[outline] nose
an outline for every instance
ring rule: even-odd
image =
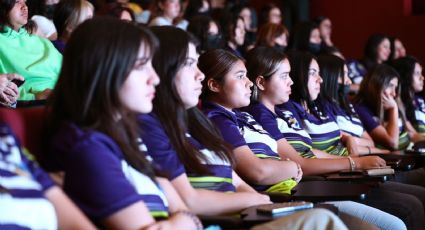
[[[155,70],[153,69],[155,68],[151,68],[151,70],[148,74],[150,75],[150,82],[153,83],[151,84],[155,86],[159,85],[160,81],[160,79]]]
[[[254,85],[252,81],[248,79],[250,78],[246,77],[247,83],[246,85],[250,88]]]
[[[319,75],[317,75],[317,80],[319,83],[320,85],[323,81],[323,80],[321,76]]]
[[[390,94],[392,97],[396,97],[396,90],[394,89],[392,89],[390,93]]]
[[[196,72],[197,70],[195,77],[195,79],[199,80],[201,83],[205,78],[205,76],[201,70],[197,67],[195,68],[197,69]]]
[[[289,78],[289,86],[293,85],[294,83],[292,79],[293,78]]]

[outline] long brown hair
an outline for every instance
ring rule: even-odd
[[[147,53],[153,55],[157,43],[151,32],[114,18],[98,18],[89,20],[80,25],[72,34],[65,49],[62,69],[56,86],[49,104],[48,135],[53,135],[64,122],[71,122],[83,129],[92,129],[104,133],[115,141],[122,151],[125,159],[132,167],[149,176],[153,177],[153,170],[139,149],[138,136],[139,132],[135,113],[127,109],[120,100],[119,91],[134,67],[140,46],[144,46]]]
[[[383,90],[389,86],[391,80],[395,78],[397,79],[399,83],[396,89],[396,100],[401,117],[404,122],[405,118],[404,107],[399,97],[400,93],[400,79],[399,75],[395,69],[390,66],[386,64],[379,64],[364,78],[360,86],[358,94],[355,98],[355,103],[364,103],[379,119],[380,123],[384,123],[384,111],[382,103],[382,94]]]
[[[154,101],[154,112],[159,119],[171,141],[178,155],[181,162],[192,172],[203,174],[210,174],[210,171],[200,162],[206,160],[205,156],[188,141],[186,135],[186,131],[208,149],[214,151],[221,159],[226,160],[232,163],[233,160],[228,147],[223,140],[219,132],[197,107],[186,109],[177,91],[175,84],[175,78],[179,69],[182,68],[187,57],[189,44],[191,43],[195,45],[195,40],[190,34],[180,29],[170,26],[159,26],[157,27],[152,27],[152,32],[156,35],[160,42],[159,50],[154,56],[152,63],[161,80],[161,84],[157,88],[157,92]]]

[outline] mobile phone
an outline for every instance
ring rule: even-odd
[[[10,82],[12,82],[18,87],[19,87],[26,81],[24,80],[14,79]]]
[[[313,208],[313,203],[309,202],[301,201],[297,201],[299,202],[291,202],[277,203],[271,204],[261,205],[257,207],[257,212],[258,212],[271,215],[277,215],[281,213],[297,211],[298,210]]]

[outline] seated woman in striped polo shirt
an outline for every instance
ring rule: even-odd
[[[350,169],[350,161],[353,161],[355,165],[361,169],[375,166],[380,159],[376,157],[355,157],[348,159],[305,159],[308,158],[328,158],[329,154],[313,148],[311,137],[305,130],[300,118],[289,111],[276,106],[288,102],[293,82],[289,74],[291,68],[288,60],[286,56],[268,48],[262,47],[257,47],[250,51],[247,56],[248,76],[255,84],[253,88],[255,93],[251,98],[252,100],[250,105],[243,109],[251,114],[260,125],[274,138],[284,151],[285,156],[299,163],[306,175],[315,175]]]
[[[354,108],[359,115],[364,126],[377,145],[396,150],[405,149],[409,146],[410,142],[417,142],[425,139],[418,134],[411,124],[406,118],[404,107],[399,97],[400,87],[399,88],[400,77],[397,71],[388,65],[384,64],[380,64],[366,77],[360,87],[359,93],[355,98]]]
[[[288,144],[285,146],[275,140],[260,124],[256,122],[252,116],[245,112],[241,112],[239,108],[247,106],[250,102],[252,82],[246,77],[246,69],[241,59],[223,50],[210,50],[200,56],[199,68],[205,73],[207,79],[203,81],[204,88],[202,96],[205,99],[202,104],[204,111],[220,131],[226,141],[232,146],[236,164],[236,172],[257,189],[262,189],[266,191],[272,191],[276,189],[281,192],[288,188],[289,183],[285,180],[285,175],[292,173],[291,165],[279,164],[283,162],[293,163],[280,160],[293,156],[285,153],[291,151],[298,156],[297,152]],[[380,211],[376,213],[369,207],[350,202],[343,201],[334,203],[344,215],[353,215],[371,223],[376,224],[383,228],[403,228],[400,220],[396,218],[393,226],[388,226],[388,221],[376,222],[368,217],[378,216],[391,219],[395,217],[390,217]],[[421,202],[416,198],[407,196],[403,194],[395,194],[379,190],[373,192],[372,198],[365,203],[376,205],[378,200],[404,200],[409,203],[405,208],[409,209],[413,205],[423,212]],[[411,218],[411,212],[403,210],[395,213],[412,226],[422,226],[420,223],[423,213]],[[326,159],[319,160],[323,166],[317,166],[316,172],[320,170],[325,171]],[[343,160],[339,167],[344,168],[349,168],[349,160]],[[385,164],[381,158],[370,158],[376,160],[377,165],[381,163]],[[401,201],[398,205],[407,205]],[[361,210],[362,215],[358,212],[353,210]]]
[[[155,176],[155,171],[145,153],[147,149],[139,137],[137,114],[150,112],[152,108],[152,101],[159,79],[151,65],[151,61],[157,42],[151,32],[126,22],[116,19],[102,17],[85,21],[73,32],[68,42],[62,70],[49,107],[48,127],[50,150],[49,159],[65,172],[64,181],[64,190],[86,214],[97,224],[105,228],[118,229],[202,229],[202,225],[197,217],[188,211],[187,207],[170,184],[168,180]]]
[[[425,105],[424,98],[418,94],[424,89],[424,77],[422,72],[423,70],[422,66],[416,58],[409,56],[394,60],[391,64],[396,70],[400,76],[400,98],[403,103],[405,107],[405,115],[407,120],[412,124],[414,129],[422,136],[425,136]]]
[[[324,110],[333,117],[341,130],[343,135],[351,135],[354,139],[359,154],[362,155],[373,153],[388,153],[388,150],[376,148],[372,139],[364,128],[362,123],[352,104],[348,100],[348,94],[350,89],[351,81],[348,76],[347,69],[344,60],[339,57],[332,55],[320,55],[317,60],[319,65],[321,76],[323,80],[318,100]]]
[[[321,104],[316,102],[320,92],[320,86],[322,79],[319,74],[319,67],[315,57],[309,53],[303,52],[291,52],[288,57],[291,67],[291,75],[294,81],[293,88],[289,101],[279,106],[281,108],[292,112],[310,136],[312,141],[313,148],[324,151],[330,154],[338,156],[344,156],[351,155],[355,156],[359,154],[351,137],[347,136],[342,136],[339,128],[333,117],[324,110]]]
[[[236,173],[232,170],[233,160],[229,150],[217,131],[206,117],[196,107],[202,87],[201,83],[204,78],[203,74],[197,67],[198,56],[196,52],[194,40],[188,33],[173,27],[165,26],[161,27],[153,27],[152,30],[160,41],[160,47],[153,59],[153,67],[158,70],[162,83],[158,88],[157,97],[154,101],[154,112],[146,115],[139,115],[142,137],[148,148],[148,153],[153,159],[154,163],[161,167],[163,172],[169,179],[191,210],[198,214],[209,215],[222,215],[236,213],[252,205],[270,203],[268,196],[261,195],[240,179]],[[308,222],[316,223],[315,227],[325,226],[318,221],[328,221],[327,211],[317,209],[305,212],[301,212],[258,226],[253,229],[263,229],[268,226],[280,229],[310,229]],[[344,228],[337,219],[334,224],[328,225],[330,229]]]
[[[141,127],[141,136],[148,148],[148,153],[165,174],[182,197],[191,210],[201,215],[211,215],[235,213],[254,205],[271,203],[268,196],[259,194],[243,181],[239,177],[232,169],[233,159],[227,146],[213,126],[197,107],[202,88],[203,73],[197,67],[198,53],[197,55],[194,38],[184,31],[173,27],[164,26],[151,28],[154,33],[160,41],[159,49],[153,58],[153,65],[161,79],[161,83],[158,87],[156,97],[153,102],[154,106],[153,113],[139,116]]]
[[[0,208],[0,229],[96,229],[91,223],[62,191],[38,165],[37,163],[29,159],[21,150],[19,143],[9,127],[5,123],[0,123]]]

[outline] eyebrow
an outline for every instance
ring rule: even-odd
[[[196,61],[196,59],[191,57],[187,57],[186,60],[192,61]]]
[[[135,62],[135,63],[139,64],[143,63],[143,64],[147,62],[148,62],[149,58],[149,57],[144,56],[142,57],[138,57]]]
[[[235,74],[240,74],[240,73],[244,74],[248,71],[242,70],[237,71]]]

